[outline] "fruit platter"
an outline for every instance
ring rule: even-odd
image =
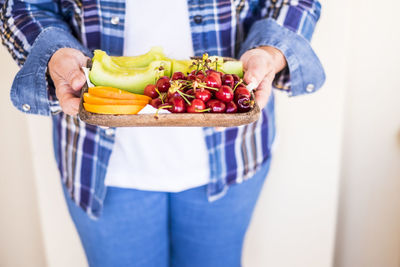
[[[87,82],[82,91],[79,113],[80,119],[87,123],[100,126],[114,127],[151,126],[174,126],[229,127],[249,124],[259,119],[260,111],[253,94],[242,80],[243,74],[243,68],[241,62],[233,59],[214,56],[209,56],[205,54],[201,57],[195,57],[189,60],[177,60],[166,57],[161,48],[155,47],[143,55],[132,57],[115,57],[107,55],[104,51],[96,50],[92,59],[88,61]]]

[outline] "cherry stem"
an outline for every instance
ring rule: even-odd
[[[241,78],[239,81],[235,86],[233,90],[234,93],[235,91],[238,86],[239,85],[243,83],[243,81]]]
[[[188,105],[191,105],[190,101],[188,101],[188,100],[183,94],[180,90],[177,90],[177,91],[180,95],[186,102]]]
[[[159,94],[157,95],[161,96],[161,94],[157,88],[155,88],[155,91]]]
[[[199,71],[200,66],[200,62],[201,61],[197,60],[197,69],[195,73],[195,75],[197,75]]]
[[[157,88],[155,88],[155,90],[158,94],[162,102],[163,105],[164,103],[163,98],[161,94]]]
[[[203,109],[202,110],[198,109],[195,108],[195,111],[198,112],[207,112],[211,110],[211,108]]]
[[[192,81],[184,80],[179,80],[177,81],[182,81],[186,82],[186,85],[191,85],[194,83]]]
[[[249,105],[249,106],[253,106],[254,105],[254,101],[252,100],[246,100],[242,102],[246,105],[250,104]]]
[[[158,119],[158,116],[159,110],[164,109],[171,108],[174,106],[170,105],[166,105],[168,106],[163,106],[158,108],[156,112],[154,117],[157,119]]]
[[[220,89],[211,87],[201,84],[199,84],[199,86],[205,88],[217,91]]]
[[[187,97],[194,98],[195,98],[195,96],[186,94],[182,92],[181,93],[181,94]]]

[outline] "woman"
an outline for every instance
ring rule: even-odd
[[[216,1],[206,0],[192,1],[119,0],[111,1],[79,0],[42,1],[5,1],[1,14],[1,27],[3,41],[21,68],[14,81],[11,91],[11,98],[15,106],[24,112],[52,116],[54,128],[54,149],[70,213],[78,231],[90,266],[240,266],[242,243],[260,190],[269,168],[271,147],[274,137],[274,123],[272,85],[293,95],[313,92],[321,87],[324,81],[323,69],[309,42],[320,13],[319,1]],[[251,125],[228,128],[221,131],[211,128],[131,128],[105,129],[85,124],[77,118],[79,92],[86,80],[81,70],[93,49],[101,49],[112,55],[134,55],[143,53],[155,45],[162,45],[169,56],[183,58],[204,53],[241,58],[245,71],[244,82],[257,84],[256,99],[263,111],[260,120]]]

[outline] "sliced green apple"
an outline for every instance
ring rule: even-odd
[[[194,70],[196,70],[196,68],[192,63],[195,61],[191,60],[171,60],[172,62],[172,73],[179,72],[181,72],[185,74],[189,73]]]
[[[130,69],[116,68],[113,66],[106,65],[102,62],[94,59],[92,66],[89,76],[92,83],[96,85],[107,86],[113,87],[125,90],[130,92],[139,94],[143,94],[144,88],[149,84],[154,84],[157,77],[169,75],[171,68],[171,63],[168,61],[153,61],[145,68]]]
[[[150,51],[145,54],[137,56],[129,57],[125,56],[121,57],[111,57],[111,60],[118,65],[122,67],[129,68],[138,68],[147,67],[152,61],[161,60],[169,60],[165,55],[162,48],[160,47],[152,47]]]
[[[219,70],[223,72],[223,73],[234,74],[238,75],[241,79],[243,76],[243,66],[241,61],[225,61],[219,68]]]

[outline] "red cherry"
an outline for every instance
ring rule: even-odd
[[[154,107],[155,108],[160,108],[158,107],[162,104],[162,100],[159,98],[155,98],[151,100],[150,105]]]
[[[249,111],[252,107],[252,102],[248,96],[246,95],[238,95],[237,100],[236,102],[237,106],[239,112],[245,112]]]
[[[185,94],[191,95],[195,96],[194,90],[192,89],[190,89],[186,91]]]
[[[231,74],[234,80],[234,84],[236,85],[240,80],[239,76],[235,74]]]
[[[187,77],[187,80],[190,81],[195,81],[197,78],[195,74],[190,73]]]
[[[147,85],[144,89],[144,95],[148,96],[154,99],[155,98],[159,96],[159,95],[155,89],[156,89],[156,86],[152,84]]]
[[[209,75],[212,73],[213,73],[217,74],[221,77],[225,74],[219,71],[217,71],[213,69],[210,69],[206,71],[206,74]]]
[[[173,98],[176,97],[181,97],[179,93],[177,91],[173,92],[172,92],[169,90],[167,94],[167,97],[168,101]]]
[[[232,101],[226,104],[226,113],[236,113],[237,111],[237,105]]]
[[[181,72],[175,72],[172,76],[171,80],[172,79],[173,80],[186,80],[186,79],[185,75]]]
[[[201,71],[197,72],[197,75],[196,72],[197,71],[192,71],[193,74],[196,75],[197,78],[198,79],[201,81],[203,81],[205,77],[204,72]]]
[[[206,102],[211,99],[212,95],[212,93],[208,90],[204,89],[202,90],[197,90],[196,94],[195,92],[195,97],[198,99],[200,99],[205,102]]]
[[[165,76],[164,76],[160,78],[159,78],[156,84],[157,89],[161,92],[167,92],[170,86],[170,81],[169,77]]]
[[[206,85],[210,87],[216,88],[220,88],[222,84],[221,78],[219,74],[215,72],[214,72],[210,74],[205,78]]]
[[[196,76],[200,81],[204,81],[205,77],[206,76],[202,73],[204,72],[199,72]]]
[[[216,98],[224,102],[229,102],[233,100],[234,95],[233,91],[229,86],[225,85],[223,85],[215,94]]]
[[[239,85],[236,89],[234,93],[234,97],[235,101],[236,101],[239,95],[245,95],[249,97],[249,98],[251,97],[251,93],[249,91],[246,87],[242,86]]]
[[[164,103],[158,106],[158,109],[168,109],[168,111],[171,107],[172,106],[171,103],[167,102]]]
[[[232,89],[234,86],[234,79],[232,75],[228,74],[224,74],[222,77],[222,84],[225,85],[230,86]]]
[[[216,99],[212,99],[207,102],[207,107],[210,108],[212,113],[221,113],[225,112],[226,108],[226,104],[221,101]]]
[[[208,69],[207,71],[206,69],[206,74],[207,76],[213,73],[216,73],[216,71],[212,69]]]
[[[239,91],[244,89],[248,91],[249,92],[245,85],[244,84],[240,84],[236,87],[235,94],[239,89]]]
[[[203,81],[205,77],[205,75],[203,71],[199,70],[200,71],[194,70],[188,75],[188,79],[189,81],[189,77],[190,75],[190,80],[192,81],[196,80]]]
[[[204,75],[204,72],[202,70],[196,71],[198,70],[193,70],[193,72],[192,70],[190,74],[194,74],[195,75],[200,74]]]
[[[187,110],[188,113],[195,113],[202,112],[205,108],[205,103],[200,99],[194,99],[191,103],[191,105],[188,105]]]
[[[180,97],[175,97],[171,98],[169,102],[172,106],[173,107],[168,109],[173,113],[180,113],[185,112],[186,107],[185,102],[182,97],[178,96]]]

